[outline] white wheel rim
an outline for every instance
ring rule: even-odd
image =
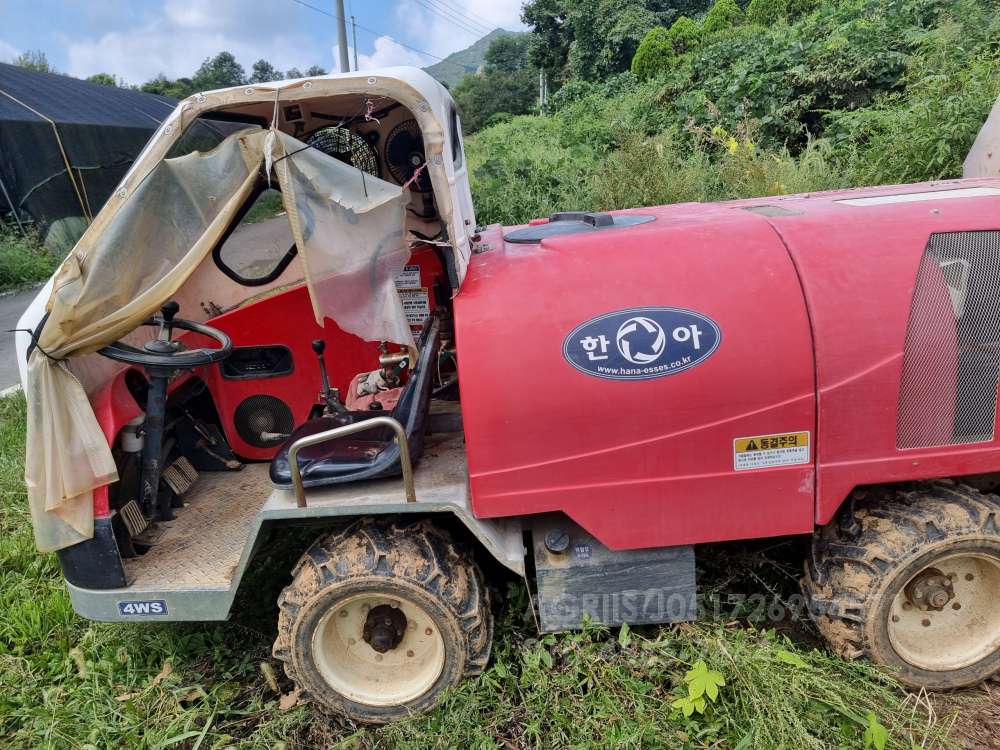
[[[440,677],[445,665],[445,645],[436,623],[422,607],[405,599],[377,594],[357,594],[339,601],[324,614],[313,633],[312,644],[315,662],[322,677],[336,691],[350,700],[368,706],[390,706],[404,704],[425,694]],[[384,653],[378,653],[361,637],[369,610],[380,605],[398,607],[406,617],[407,624],[400,644]]]
[[[928,567],[936,568],[951,579],[954,595],[941,610],[921,610],[910,601],[902,587],[890,607],[888,630],[890,643],[900,657],[915,667],[930,671],[952,671],[974,664],[991,655],[1000,647],[1000,561],[984,554],[958,553],[935,560]],[[908,584],[924,571],[920,571],[908,580]]]

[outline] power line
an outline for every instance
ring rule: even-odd
[[[495,29],[493,22],[480,15],[468,10],[457,7],[452,3],[447,0],[436,0],[437,3],[449,9],[454,11],[460,15],[475,21],[477,25],[484,27],[487,31],[491,31]]]
[[[444,62],[474,72],[476,67],[466,65],[449,60],[404,43],[387,34],[382,33],[366,27],[360,24],[356,24],[357,28],[370,34],[376,37],[383,37],[404,48],[425,56],[430,57],[440,62]],[[331,18],[336,18],[335,15],[323,9],[310,4],[302,0],[293,0],[291,1]]]
[[[420,5],[434,14],[457,27],[472,34],[479,36],[485,35],[489,30],[481,27],[470,20],[466,20],[457,14],[453,13],[433,0],[414,0]]]

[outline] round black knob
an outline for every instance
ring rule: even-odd
[[[318,339],[313,341],[311,345],[313,350],[316,354],[321,356],[324,353],[326,344],[324,340]]]
[[[161,309],[161,313],[164,321],[167,323],[171,323],[173,319],[179,311],[179,305],[176,301],[172,300],[164,304]]]
[[[563,553],[569,548],[570,542],[570,538],[568,534],[561,529],[552,529],[545,534],[544,541],[545,547],[551,552],[557,554]]]

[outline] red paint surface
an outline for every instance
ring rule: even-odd
[[[474,510],[481,518],[562,510],[612,548],[632,548],[806,532],[828,521],[853,487],[866,484],[975,473],[1000,469],[999,442],[897,450],[896,423],[904,343],[918,265],[931,233],[1000,228],[1000,197],[986,197],[854,207],[837,202],[845,198],[980,186],[1000,187],[1000,180],[968,180],[706,205],[686,204],[638,211],[657,215],[657,221],[629,229],[549,240],[534,246],[504,244],[497,229],[485,238],[494,249],[475,257],[456,305],[458,355]],[[579,323],[606,312],[640,306],[677,306],[708,315],[722,328],[723,342],[713,357],[677,375],[639,382],[606,381],[575,371],[561,356],[562,338]],[[735,437],[810,429],[815,465],[733,472],[732,441]],[[943,407],[928,393],[915,396],[931,430],[940,428]],[[924,345],[939,345],[942,364],[955,358],[944,329],[926,331]],[[761,205],[781,206],[793,215],[763,216],[745,209]]]
[[[787,251],[763,217],[721,206],[690,204],[651,210],[659,219],[637,227],[547,240],[540,245],[506,245],[497,233],[485,239],[496,249],[476,256],[455,306],[458,361],[474,512],[483,518],[562,510],[611,548],[622,549],[811,531],[813,521],[812,464],[757,471],[733,471],[733,438],[793,431],[815,431],[814,379],[811,338],[801,288]],[[642,381],[613,381],[590,376],[573,369],[562,356],[563,338],[580,323],[608,312],[643,306],[681,307],[709,316],[723,332],[716,352],[692,368],[673,375]]]

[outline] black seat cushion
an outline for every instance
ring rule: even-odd
[[[377,416],[391,416],[401,423],[407,435],[411,461],[416,462],[422,452],[425,417],[428,411],[439,338],[439,320],[431,316],[422,332],[418,344],[420,353],[399,400],[392,411],[358,411],[319,417],[305,422],[294,431],[279,449],[270,466],[270,480],[279,487],[289,487],[292,483],[288,452],[291,445],[303,437]],[[305,448],[297,454],[304,487],[312,487],[401,474],[399,447],[390,428],[379,427]]]

